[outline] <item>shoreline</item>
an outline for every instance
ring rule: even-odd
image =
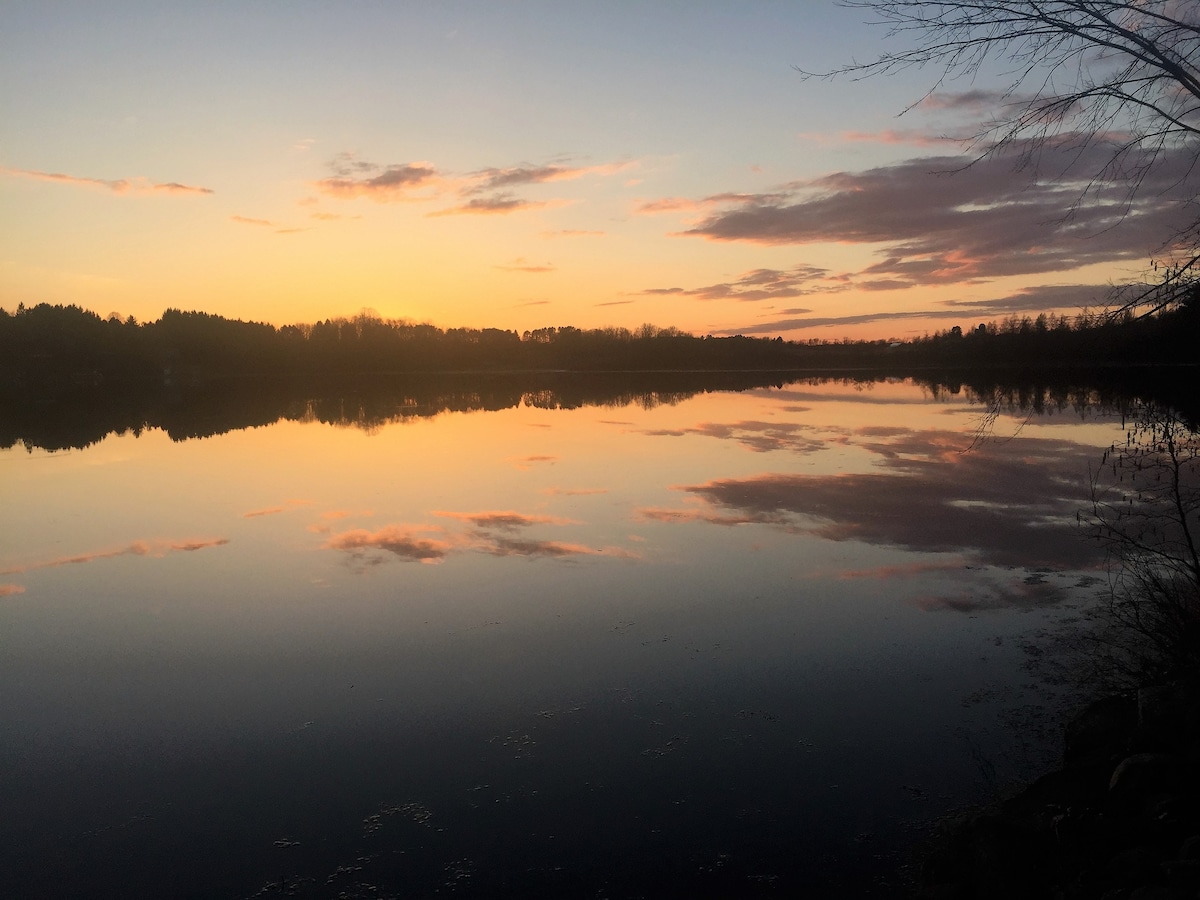
[[[1104,696],[1084,706],[1065,722],[1062,763],[1009,798],[941,821],[914,865],[912,894],[920,900],[966,900],[970,898],[1021,898],[1056,900],[1171,900],[1196,897],[1200,884],[1200,780],[1195,776],[1200,757],[1200,694],[1194,685],[1175,683],[1140,688],[1135,694]]]

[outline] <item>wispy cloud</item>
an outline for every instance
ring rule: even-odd
[[[685,508],[676,508],[642,507],[635,510],[635,519],[642,521],[656,521],[676,524],[697,522],[725,526],[733,526],[753,524],[785,524],[786,520],[783,516],[776,516],[773,520],[761,513],[754,516],[718,513],[711,510],[693,507]]]
[[[303,499],[288,499],[286,504],[252,510],[243,514],[242,518],[254,518],[282,513],[288,510],[311,505],[312,501]]]
[[[265,219],[254,218],[238,215],[231,215],[230,220],[237,223],[263,227],[275,227],[274,223]]]
[[[501,271],[534,274],[541,274],[556,271],[556,267],[552,263],[539,264],[529,263],[523,258],[518,258],[509,264],[503,265],[496,265],[494,268]]]
[[[547,540],[537,540],[502,537],[494,537],[480,544],[477,548],[493,556],[547,557],[562,559],[580,556],[611,556],[630,559],[637,558],[637,554],[619,547],[592,548],[585,545]]]
[[[578,179],[588,175],[609,176],[631,169],[636,164],[629,162],[584,166],[574,166],[563,164],[548,164],[538,165],[526,164],[505,168],[487,168],[470,174],[466,177],[470,183],[464,190],[464,194],[476,194],[499,190],[505,190],[518,186]]]
[[[671,197],[638,201],[634,208],[635,214],[648,215],[681,212],[700,212],[724,205],[766,201],[785,202],[791,195],[788,190],[776,193],[748,193],[724,192],[700,198],[691,198]]]
[[[268,516],[282,513],[286,511],[286,507],[273,507],[250,511],[243,514],[242,518],[254,518]]]
[[[1005,296],[973,300],[946,300],[943,304],[955,310],[973,310],[992,315],[1052,309],[1078,309],[1097,306],[1103,302],[1112,291],[1112,286],[1108,284],[1060,284],[1031,286]]]
[[[0,575],[8,575],[64,566],[85,564],[101,560],[130,555],[137,556],[162,557],[174,552],[192,552],[203,549],[229,544],[228,538],[209,539],[168,541],[164,540],[138,540],[119,548],[61,557],[0,570]]]
[[[845,290],[848,286],[844,283],[832,284],[828,282],[829,270],[816,266],[801,264],[786,270],[763,268],[752,270],[731,281],[693,288],[672,287],[645,289],[642,294],[654,296],[679,296],[705,300],[731,299],[741,301],[754,301],[782,299],[816,293]]]
[[[15,584],[0,584],[0,597],[13,596],[26,592],[23,586]]]
[[[937,307],[904,311],[887,311],[836,316],[808,316],[809,310],[799,309],[783,310],[784,317],[742,326],[717,330],[716,334],[768,334],[812,328],[826,328],[892,321],[940,321],[970,322],[982,319],[998,319],[1014,314],[1060,310],[1064,314],[1073,314],[1085,308],[1101,305],[1112,290],[1109,284],[1068,284],[1031,286],[1010,294],[984,299],[942,301]]]
[[[550,455],[529,455],[516,458],[513,461],[517,468],[522,469],[528,469],[531,465],[538,464],[552,464],[558,461],[558,457]]]
[[[526,514],[510,511],[455,512],[448,511],[434,511],[432,515],[468,522],[480,528],[493,528],[511,531],[536,525],[564,525],[579,524],[576,520],[548,515]]]
[[[704,217],[680,234],[718,241],[742,241],[766,245],[855,244],[871,246],[880,260],[857,272],[836,275],[837,282],[874,290],[983,281],[1008,276],[1064,272],[1099,263],[1145,260],[1195,217],[1189,204],[1195,192],[1188,177],[1192,160],[1181,152],[1168,152],[1151,171],[1132,198],[1128,181],[1092,182],[1074,172],[1093,173],[1109,160],[1100,146],[1082,147],[1066,139],[1043,146],[1034,166],[1017,168],[1012,157],[992,156],[968,165],[958,156],[922,157],[861,172],[842,172],[786,186],[783,190],[751,195],[714,195],[695,202],[695,209],[706,210]]]
[[[155,182],[143,177],[127,178],[108,180],[50,172],[5,168],[0,168],[0,172],[6,175],[72,186],[103,189],[119,195],[206,195],[215,193],[211,188],[188,185],[177,182]]]
[[[353,153],[341,153],[330,162],[331,176],[315,182],[314,188],[325,195],[340,199],[366,197],[379,202],[425,201],[454,197],[460,201],[451,206],[428,213],[432,217],[459,215],[502,215],[561,205],[568,202],[562,198],[533,199],[516,192],[523,189],[545,184],[574,180],[590,176],[610,176],[637,165],[632,162],[581,165],[559,162],[486,168],[461,174],[447,172],[426,161],[379,164],[360,159]],[[568,235],[576,232],[564,231],[559,234]]]
[[[508,194],[504,194],[491,197],[474,198],[460,205],[428,213],[429,217],[436,217],[454,215],[502,215],[525,210],[543,208],[550,204],[545,201],[530,201]]]
[[[1024,106],[1028,101],[1029,97],[992,90],[974,89],[969,91],[958,92],[946,91],[936,91],[929,94],[916,104],[916,108],[935,111],[966,112],[974,116],[994,115],[995,111],[1009,105]]]
[[[570,237],[600,237],[607,235],[606,231],[596,230],[570,229],[560,229],[541,232],[541,236],[547,238]]]

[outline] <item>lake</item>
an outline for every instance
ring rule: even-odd
[[[899,380],[860,383],[812,380],[721,390],[617,390],[593,396],[546,388],[429,402],[422,396],[290,398],[240,419],[219,405],[164,412],[157,426],[135,416],[81,439],[16,436],[0,454],[0,838],[10,896],[99,897],[500,897],[893,896],[906,851],[934,818],[1047,766],[1058,752],[1056,725],[1064,688],[1033,666],[1043,636],[1070,627],[1103,586],[1102,559],[1076,522],[1102,451],[1123,433],[1112,408],[1084,401],[991,407],[970,394]],[[96,417],[81,407],[71,427]]]

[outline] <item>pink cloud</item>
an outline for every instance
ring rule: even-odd
[[[352,154],[343,153],[330,164],[335,174],[312,185],[320,192],[339,199],[352,199],[362,197],[383,203],[426,198],[418,193],[443,186],[443,178],[433,164],[426,162],[411,162],[384,166],[360,160]]]

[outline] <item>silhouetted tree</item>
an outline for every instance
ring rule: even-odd
[[[1091,529],[1110,554],[1112,583],[1105,625],[1114,626],[1100,631],[1107,667],[1135,683],[1181,677],[1200,677],[1200,434],[1174,410],[1162,404],[1146,403],[1141,407],[1122,441],[1109,448],[1093,479]]]

